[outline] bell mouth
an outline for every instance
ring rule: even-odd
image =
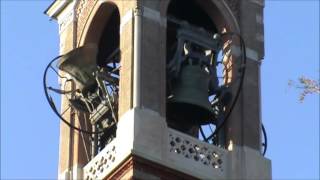
[[[211,123],[213,123],[214,119],[214,115],[213,111],[209,111],[209,110],[203,107],[196,105],[188,103],[176,102],[168,102],[167,105],[167,117],[169,121],[174,121],[174,122],[191,124],[198,125],[203,125]]]

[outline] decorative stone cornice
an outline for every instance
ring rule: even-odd
[[[84,167],[84,179],[104,179],[109,173],[114,171],[129,157],[133,155],[144,159],[169,169],[173,169],[177,172],[190,176],[197,177],[201,179],[208,179],[212,178],[223,179],[227,179],[228,158],[229,152],[226,150],[216,146],[205,143],[199,140],[170,128],[166,127],[164,120],[155,112],[148,110],[133,109],[120,118],[117,131],[117,137],[109,144],[94,158]]]
[[[77,1],[60,0],[56,0],[45,10],[45,14],[46,14],[53,19],[57,20],[58,21],[59,29],[59,33],[62,33],[68,25],[72,22],[76,20],[74,16],[74,5],[76,2]]]
[[[73,1],[63,0],[57,0],[55,1],[46,9],[44,13],[46,14],[53,19],[57,19],[58,15],[63,11],[66,6],[72,2]]]
[[[120,29],[120,34],[122,31],[124,26],[134,19],[132,18],[137,15],[152,21],[160,24],[160,26],[166,27],[166,18],[161,16],[159,11],[143,6],[139,6],[139,8],[136,8],[128,10],[125,14],[121,20]]]
[[[62,33],[69,24],[75,20],[74,13],[74,11],[72,10],[70,10],[68,11],[60,17],[58,19],[59,29],[59,33]]]

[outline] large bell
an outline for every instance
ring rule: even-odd
[[[96,82],[94,74],[97,70],[96,58],[97,54],[97,46],[93,44],[89,44],[75,49],[71,51],[65,55],[60,58],[58,65],[57,65],[59,69],[67,73],[75,80],[77,88],[81,90],[88,88],[91,86],[93,86]]]
[[[212,120],[213,111],[211,107],[210,103],[208,99],[208,93],[209,83],[210,77],[208,72],[201,68],[199,64],[195,65],[189,65],[189,64],[182,67],[179,77],[173,85],[172,90],[172,95],[169,97],[167,107],[167,112],[171,120],[178,121],[182,123],[195,124],[203,125],[209,123],[210,120]]]

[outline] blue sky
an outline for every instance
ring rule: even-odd
[[[59,130],[59,121],[47,104],[43,91],[42,82],[43,71],[49,60],[58,55],[58,27],[56,21],[51,21],[42,13],[52,1],[32,1],[1,1],[1,179],[55,179],[57,175]],[[266,156],[272,160],[273,179],[319,179],[319,95],[307,96],[303,104],[298,101],[300,91],[287,86],[290,79],[295,80],[302,75],[313,78],[319,78],[319,1],[267,0],[265,10],[265,57],[261,67],[262,81],[262,119],[268,132],[269,146]]]

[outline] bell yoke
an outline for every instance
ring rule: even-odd
[[[185,23],[177,32],[177,48],[173,57],[167,66],[167,75],[169,83],[170,91],[167,102],[168,123],[171,127],[188,132],[190,128],[215,122],[215,115],[211,104],[209,101],[208,97],[216,94],[219,88],[219,83],[216,70],[217,58],[218,53],[221,49],[221,39],[219,35],[209,33],[203,29],[194,27]],[[196,136],[197,133],[191,135]]]

